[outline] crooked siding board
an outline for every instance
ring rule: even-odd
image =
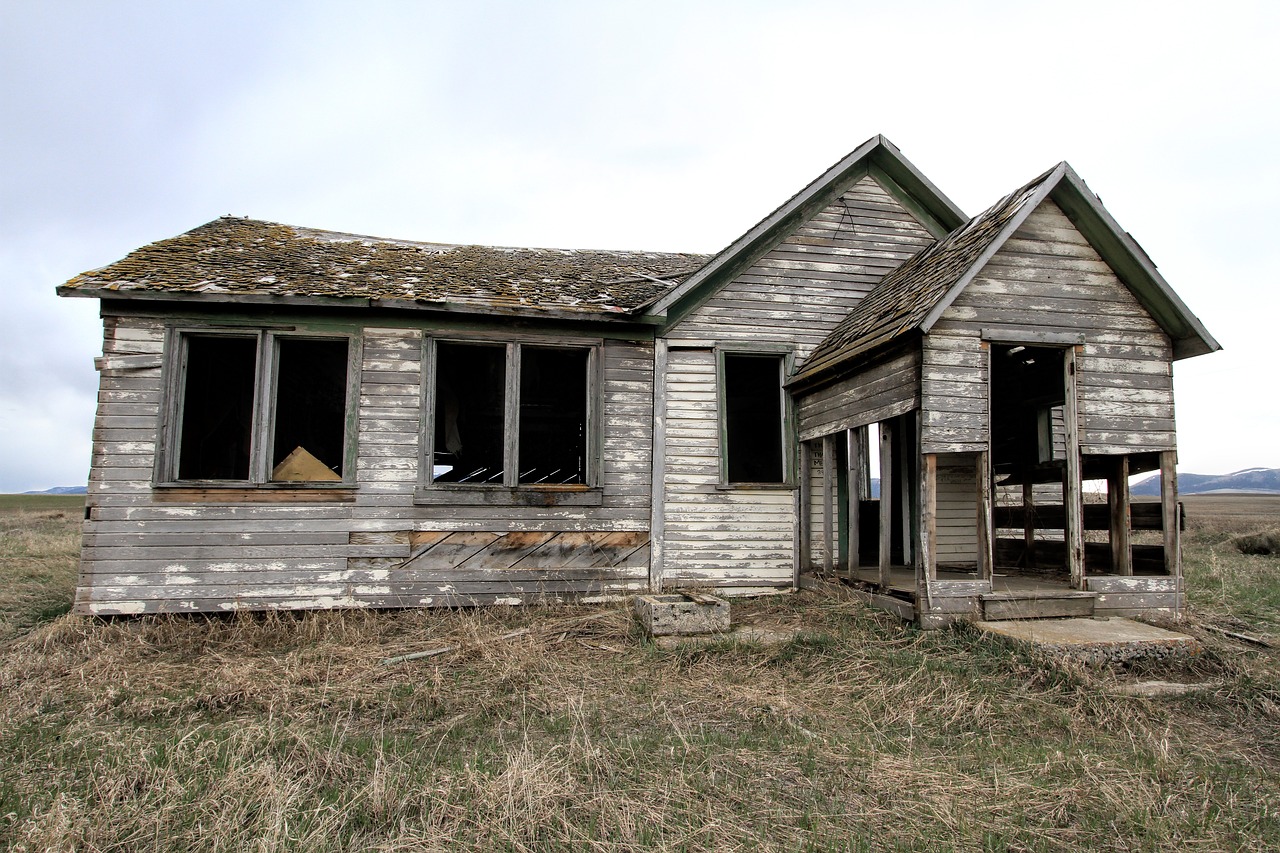
[[[805,395],[797,404],[801,440],[807,440],[888,419],[919,407],[921,359],[919,348],[913,348],[836,383]]]

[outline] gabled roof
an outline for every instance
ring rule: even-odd
[[[1221,347],[1176,295],[1138,244],[1118,225],[1067,162],[1062,162],[1009,195],[889,273],[812,353],[790,384],[803,386],[850,361],[912,332],[927,333],[966,286],[1047,197],[1057,203],[1086,239],[1172,339],[1175,359],[1213,352]]]
[[[835,164],[714,257],[680,284],[658,298],[646,313],[663,317],[670,325],[686,314],[722,284],[748,267],[784,239],[797,227],[827,206],[865,176],[873,175],[937,237],[941,237],[965,221],[963,212],[902,155],[901,151],[881,134],[868,140]]]
[[[705,255],[641,252],[484,247],[392,240],[318,230],[225,216],[180,235],[145,246],[109,266],[82,274],[58,289],[60,295],[116,298],[325,304],[516,313],[627,316],[675,286],[707,259]]]

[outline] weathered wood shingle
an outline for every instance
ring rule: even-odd
[[[653,301],[703,264],[706,256],[674,253],[485,247],[392,240],[316,230],[242,218],[222,217],[178,236],[144,246],[111,265],[78,276],[59,289],[62,294],[112,298],[137,297],[247,301],[278,300],[337,301],[386,307],[468,307],[499,312],[548,311],[611,315],[627,314]]]

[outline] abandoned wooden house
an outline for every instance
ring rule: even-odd
[[[982,616],[1179,611],[1181,590],[1171,361],[1219,347],[1068,165],[1061,164],[970,220],[883,137],[873,137],[715,256],[496,248],[379,239],[224,217],[71,280],[59,294],[100,298],[105,335],[76,610],[98,614],[279,608],[444,606],[595,598],[682,587],[745,595],[794,589],[807,571],[840,575],[873,602],[927,626]],[[1130,503],[1129,477],[1148,470],[1162,473],[1160,504]]]

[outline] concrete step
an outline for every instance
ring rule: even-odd
[[[984,594],[980,596],[983,619],[989,621],[1084,617],[1094,616],[1097,594],[1085,591],[1061,590],[1057,591],[1019,591]]]
[[[1051,656],[1094,665],[1122,663],[1138,659],[1154,659],[1179,662],[1190,660],[1202,651],[1200,644],[1190,636],[1154,626],[1119,617],[1105,618],[1078,618],[1031,620],[988,621],[975,623],[978,629],[1012,642],[1028,644]]]

